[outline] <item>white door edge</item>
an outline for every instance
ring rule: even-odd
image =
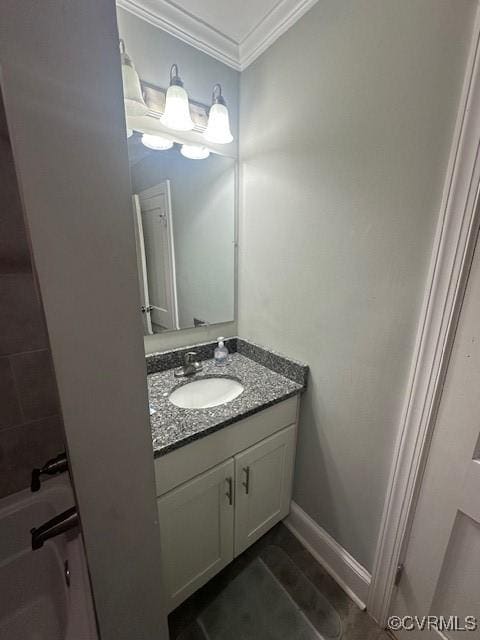
[[[425,457],[432,430],[459,309],[464,292],[475,243],[479,220],[477,205],[480,175],[479,145],[480,139],[480,12],[477,4],[477,13],[473,30],[471,49],[467,63],[464,83],[450,155],[426,288],[406,393],[406,398],[394,451],[391,471],[380,529],[367,606],[370,614],[381,626],[385,625],[392,598],[396,571],[404,550],[414,510]]]
[[[139,266],[141,285],[142,289],[141,294],[144,304],[145,309],[144,314],[145,327],[149,336],[153,334],[150,314],[147,309],[148,309],[150,304],[149,300],[148,279],[145,254],[143,227],[140,204],[139,198],[138,194],[133,194],[132,198],[135,218],[135,230],[137,237],[137,251],[139,255],[137,255],[137,262]]]
[[[169,230],[171,251],[170,256],[171,267],[172,287],[173,320],[174,328],[178,330],[180,329],[179,323],[178,302],[177,287],[176,270],[175,247],[173,228],[173,218],[171,194],[171,183],[169,179],[165,179],[166,189],[168,225]]]

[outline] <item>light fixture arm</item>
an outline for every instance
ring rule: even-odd
[[[177,64],[173,63],[171,67],[170,72],[170,86],[178,86],[183,87],[183,82],[179,76]]]
[[[222,89],[220,83],[218,83],[214,85],[212,93],[212,105],[215,104],[221,104],[225,106],[226,106],[226,102],[222,94]]]
[[[121,60],[121,66],[126,114],[130,116],[140,116],[144,115],[148,112],[148,108],[144,101],[141,83],[132,61],[126,50],[124,39],[119,39],[119,48]]]

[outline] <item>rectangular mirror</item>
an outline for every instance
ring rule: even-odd
[[[202,160],[184,157],[182,145],[175,143],[169,150],[153,150],[144,145],[141,132],[133,132],[128,139],[128,144],[137,253],[138,276],[141,295],[141,310],[145,335],[226,322],[234,320],[235,274],[236,159],[212,153]]]

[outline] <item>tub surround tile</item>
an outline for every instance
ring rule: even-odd
[[[63,425],[60,416],[54,416],[8,429],[0,430],[0,467],[2,471],[0,475],[0,498],[25,488],[30,485],[31,472],[34,467],[40,467],[50,458],[54,457],[64,449],[64,442]]]
[[[213,359],[204,359],[202,371],[191,378],[175,378],[173,368],[150,374],[148,378],[148,385],[151,414],[152,438],[155,458],[164,455],[173,450],[216,431],[303,391],[305,386],[235,351],[229,355],[225,366],[217,366]],[[170,403],[169,396],[174,388],[195,380],[214,376],[225,376],[237,379],[244,385],[244,391],[234,400],[219,406],[203,409],[182,409]],[[208,354],[211,347],[217,343],[206,343],[174,351],[185,353],[190,350]],[[154,354],[156,366],[165,366],[163,358],[167,354],[166,362],[178,362],[170,351],[165,354]],[[231,339],[228,348],[237,344],[237,339]]]
[[[26,421],[35,420],[60,413],[59,404],[52,361],[48,349],[13,355],[10,360],[16,385],[19,395],[20,402]]]
[[[22,422],[22,415],[10,362],[8,357],[0,357],[0,429],[7,428]]]
[[[16,176],[9,139],[5,136],[0,136],[0,174],[1,178],[0,199],[0,208],[1,212],[0,221],[0,273],[8,273],[31,272],[32,268],[31,264],[30,253],[24,221],[19,192],[17,187]]]
[[[0,138],[2,138],[8,141],[9,141],[9,137],[5,111],[3,107],[3,105],[0,101]]]
[[[34,279],[33,274],[20,274],[0,274],[0,355],[4,355],[47,348],[48,342],[42,309]]]
[[[34,272],[28,233],[21,200],[2,100],[0,95],[0,451],[0,497],[29,486],[31,469],[65,449],[63,429],[56,389],[42,304]]]

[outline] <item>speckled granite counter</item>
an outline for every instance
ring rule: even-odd
[[[174,369],[148,374],[148,386],[150,402],[153,447],[155,457],[161,456],[192,441],[196,440],[294,395],[305,389],[305,383],[301,384],[278,373],[239,353],[233,353],[228,356],[228,364],[222,367],[216,366],[213,360],[203,360],[203,371],[188,379],[174,378]],[[169,400],[169,395],[174,388],[201,377],[224,376],[236,378],[243,384],[244,390],[238,397],[227,403],[215,407],[203,409],[183,409],[175,406]]]

